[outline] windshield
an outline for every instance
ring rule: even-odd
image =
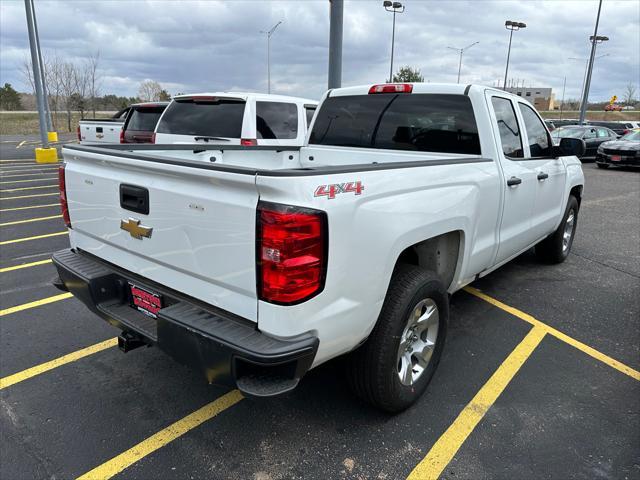
[[[640,130],[636,130],[628,133],[621,137],[620,140],[636,142],[640,142]]]
[[[181,135],[233,138],[241,138],[242,124],[245,106],[245,102],[241,100],[224,100],[213,97],[200,98],[196,97],[175,100],[169,105],[158,126],[157,133]]]
[[[551,134],[553,138],[581,138],[584,132],[582,128],[561,128],[554,130]]]

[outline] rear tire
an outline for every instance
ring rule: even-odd
[[[347,364],[347,378],[351,388],[357,396],[374,406],[388,412],[399,412],[411,406],[423,393],[437,368],[445,341],[449,312],[449,302],[446,288],[435,274],[412,265],[398,265],[393,275],[379,318],[367,341],[349,356]]]
[[[579,205],[575,196],[570,196],[563,218],[555,232],[543,240],[535,246],[535,251],[538,258],[545,263],[555,264],[564,262],[568,256],[571,249],[577,227]]]
[[[606,163],[602,163],[598,162],[597,165],[598,168],[606,169],[610,167],[610,165]]]

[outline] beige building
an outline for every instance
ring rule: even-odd
[[[511,93],[523,97],[535,106],[537,110],[541,111],[554,110],[555,106],[555,97],[552,91],[552,88],[546,88],[534,87],[530,88],[518,87],[510,87],[505,90]]]

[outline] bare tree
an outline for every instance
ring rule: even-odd
[[[161,93],[163,90],[161,86],[158,82],[151,80],[147,80],[142,82],[139,88],[138,92],[138,96],[141,101],[159,101],[160,99]]]
[[[87,62],[86,68],[86,72],[88,87],[88,91],[90,98],[93,115],[95,118],[96,110],[96,101],[99,94],[101,83],[101,79],[98,74],[98,68],[100,56],[100,50],[90,56]]]
[[[636,87],[633,83],[629,83],[626,87],[624,95],[624,102],[625,104],[630,106],[634,104],[636,100],[635,98],[636,92],[637,91]]]
[[[35,85],[33,72],[32,67],[31,59],[25,55],[23,61],[20,67],[20,72],[23,78],[24,83],[29,85],[31,88],[31,93],[35,95]]]

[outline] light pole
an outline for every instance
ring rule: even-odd
[[[507,91],[506,90],[506,85],[509,65],[510,55],[512,40],[513,31],[517,31],[523,28],[526,28],[526,24],[521,22],[511,21],[505,21],[505,28],[510,30],[509,44],[508,51],[506,66],[505,71],[505,75],[503,85],[503,90]]]
[[[270,93],[270,40],[272,35],[277,28],[283,21],[278,21],[269,31],[259,31],[263,34],[266,34],[267,38],[267,67],[268,87],[268,93]]]
[[[582,97],[584,93],[584,89],[587,75],[589,62],[589,58],[584,58],[568,57],[568,59],[584,62],[585,62],[585,69],[583,77],[583,81],[581,87],[581,97],[580,107],[582,103]],[[610,54],[606,53],[608,54],[599,55],[594,58],[594,61],[599,58],[601,58],[609,56]]]
[[[462,56],[465,50],[469,49],[470,48],[479,43],[478,41],[467,46],[462,48],[448,47],[447,48],[458,52],[459,54],[459,66],[457,80],[458,85],[460,82],[461,67],[462,61]]]
[[[606,36],[598,36],[597,32],[602,4],[602,0],[600,0],[595,28],[594,35],[590,36],[590,41],[592,44],[591,53],[589,61],[587,74],[585,82],[583,94],[580,111],[579,123],[580,125],[584,124],[585,117],[588,104],[588,98],[594,62],[595,60],[596,45],[610,39]]]
[[[393,61],[394,53],[395,31],[395,23],[396,13],[403,13],[405,8],[400,2],[393,2],[389,0],[385,0],[383,3],[385,10],[389,12],[393,12],[393,26],[392,31],[391,54],[390,71],[389,82],[393,82]]]

